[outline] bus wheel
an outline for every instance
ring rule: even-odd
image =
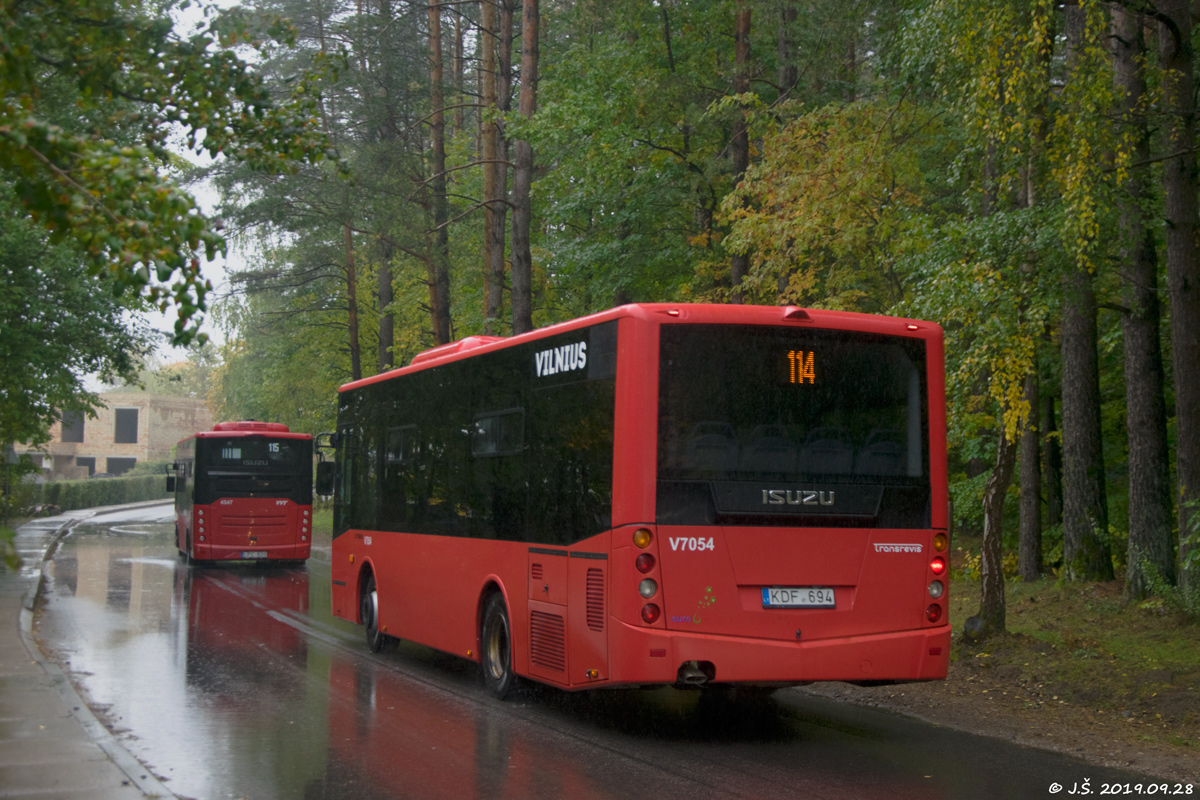
[[[497,592],[489,597],[484,610],[480,638],[481,646],[480,657],[482,678],[487,691],[497,699],[503,699],[513,687],[516,679],[512,666],[511,630],[503,596]]]
[[[388,636],[380,631],[378,624],[378,593],[373,575],[369,575],[365,582],[360,600],[360,615],[365,628],[367,647],[374,652],[380,652],[384,649]]]

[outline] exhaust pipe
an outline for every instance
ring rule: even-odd
[[[696,687],[706,685],[715,678],[715,666],[710,662],[689,661],[682,664],[678,670],[677,681],[678,685]]]

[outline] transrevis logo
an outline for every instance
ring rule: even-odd
[[[918,543],[874,543],[875,552],[892,553],[921,553],[923,549],[922,545]]]

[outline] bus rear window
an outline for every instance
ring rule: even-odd
[[[674,325],[661,328],[658,466],[661,522],[713,522],[717,516],[803,515],[810,517],[852,517],[864,524],[878,524],[889,499],[910,508],[904,518],[912,524],[913,504],[924,506],[928,496],[928,435],[924,341],[852,332],[754,326]],[[789,492],[816,491],[814,504],[789,503]],[[693,505],[711,505],[700,521]],[[895,487],[890,499],[880,487]]]
[[[311,458],[311,442],[306,439],[288,439],[272,440],[252,437],[204,438],[200,456],[202,464],[210,470],[222,472],[271,473],[297,473],[307,469]]]

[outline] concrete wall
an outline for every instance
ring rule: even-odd
[[[108,463],[109,458],[134,459],[138,461],[168,461],[172,459],[174,446],[180,440],[198,431],[212,429],[213,417],[202,400],[175,396],[117,392],[100,394],[105,407],[98,409],[96,418],[84,418],[83,442],[63,443],[61,422],[51,426],[51,442],[43,448],[42,467],[50,479],[70,479],[87,477],[88,469],[77,465],[77,458],[95,458],[95,473],[113,472]],[[133,443],[115,443],[116,409],[137,409],[137,441]],[[17,453],[30,452],[28,447],[16,446]]]

